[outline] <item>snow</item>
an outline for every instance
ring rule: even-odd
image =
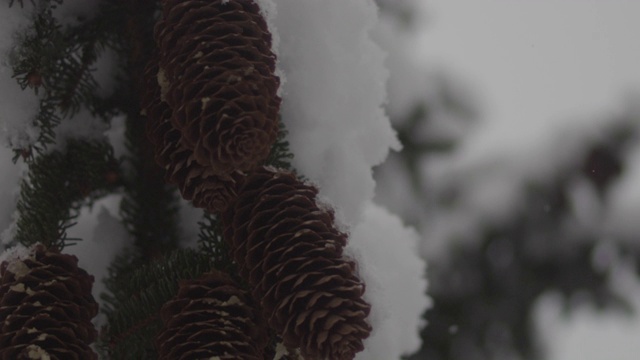
[[[419,315],[430,305],[430,300],[425,296],[427,287],[425,279],[425,262],[418,256],[417,245],[421,236],[412,228],[404,226],[398,217],[380,206],[370,202],[365,207],[363,220],[353,228],[346,252],[358,261],[359,269],[366,286],[365,299],[371,303],[373,309],[369,319],[373,324],[373,332],[365,342],[365,350],[356,357],[356,359],[396,359],[401,355],[407,355],[417,350],[420,346],[419,329],[424,325]]]
[[[336,208],[339,219],[347,224],[356,224],[367,200],[373,197],[375,185],[370,168],[383,161],[390,148],[398,149],[399,145],[382,107],[385,101],[387,72],[384,66],[384,53],[371,39],[369,34],[376,24],[376,5],[370,0],[349,1],[331,0],[321,2],[310,0],[275,0],[278,15],[272,20],[279,38],[279,67],[287,77],[283,89],[282,119],[289,131],[289,141],[294,155],[293,164],[300,172],[318,184],[322,195],[331,200]]]
[[[416,350],[420,343],[418,336],[421,315],[428,305],[424,265],[415,250],[420,239],[416,232],[403,226],[398,217],[372,203],[375,185],[371,168],[384,160],[390,149],[399,150],[399,145],[384,110],[388,72],[385,66],[385,54],[370,36],[377,23],[376,8],[372,1],[364,0],[353,1],[273,0],[277,7],[271,31],[277,33],[279,61],[278,65],[287,78],[283,85],[282,121],[286,124],[294,157],[293,164],[300,173],[319,186],[321,200],[334,206],[341,224],[351,228],[351,239],[346,252],[358,260],[361,275],[367,285],[366,299],[372,303],[371,323],[375,331],[365,344],[366,350],[358,356],[362,359],[393,359]]]
[[[391,14],[381,12],[379,20],[371,34],[373,39],[387,54],[385,64],[390,73],[387,85],[388,94],[387,98],[386,109],[392,119],[403,119],[412,111],[413,107],[436,96],[436,90],[432,83],[433,74],[419,60],[414,49],[419,39],[414,32],[407,29],[407,25]]]
[[[83,108],[73,117],[62,121],[56,129],[56,143],[52,146],[47,147],[50,150],[64,150],[66,143],[69,139],[81,139],[89,141],[94,140],[99,140],[103,139],[105,132],[109,129],[109,125],[99,118],[93,116],[88,110]]]
[[[32,249],[26,247],[20,244],[7,249],[0,254],[0,264],[6,261],[10,263],[17,260],[24,260],[28,258],[33,254]]]
[[[280,39],[275,22],[275,19],[277,15],[277,6],[274,0],[255,0],[259,7],[262,15],[266,22],[267,26],[271,33],[272,39],[272,50],[275,55],[276,53],[276,69],[275,74],[280,78],[280,85],[277,91],[277,95],[281,97],[283,96],[283,88],[286,81],[286,75],[283,71],[280,65],[279,49],[280,45]]]
[[[95,299],[100,299],[100,294],[106,290],[103,280],[107,275],[106,269],[109,265],[128,243],[130,237],[117,215],[119,210],[120,195],[111,195],[96,202],[92,208],[83,208],[78,219],[77,225],[66,231],[69,238],[83,239],[71,246],[65,248],[65,252],[76,255],[79,260],[79,266],[95,277],[92,292]]]

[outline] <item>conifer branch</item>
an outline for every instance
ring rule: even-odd
[[[125,193],[120,206],[120,212],[125,226],[134,239],[135,246],[147,260],[178,248],[179,236],[178,215],[179,205],[175,188],[165,183],[164,178],[164,172],[154,161],[152,152],[144,131],[144,124],[139,115],[130,113],[126,123],[125,145],[129,153],[124,160],[128,165],[129,171],[126,177]]]
[[[118,164],[113,156],[111,146],[105,142],[90,142],[73,140],[69,142],[64,152],[57,151],[39,157],[30,165],[28,177],[21,183],[21,194],[17,206],[19,215],[15,240],[26,246],[40,242],[49,248],[61,249],[74,240],[67,237],[66,231],[73,223],[81,206],[106,194],[117,185]]]
[[[142,81],[141,76],[143,68],[148,59],[152,42],[153,14],[155,10],[155,3],[148,1],[128,1],[119,3],[121,14],[125,21],[117,36],[119,49],[126,51],[122,65],[126,85],[119,90],[125,95],[121,104],[122,110],[127,116],[125,138],[125,145],[129,153],[124,159],[130,170],[126,177],[127,184],[121,206],[121,213],[125,226],[134,237],[135,245],[144,258],[149,259],[174,250],[178,247],[179,230],[178,225],[178,200],[175,189],[164,182],[164,170],[157,165],[154,159],[154,153],[145,132],[145,119],[140,114],[139,95],[142,91]]]
[[[204,219],[198,223],[200,229],[198,242],[200,251],[210,257],[215,265],[215,268],[221,271],[231,274],[237,273],[233,261],[229,255],[229,249],[227,244],[224,240],[222,232],[222,226],[216,216],[206,211],[204,213]]]
[[[131,259],[122,258],[113,265],[110,271],[114,276],[105,281],[110,294],[102,297],[106,304],[104,312],[107,316],[109,326],[103,329],[100,347],[104,355],[108,354],[114,359],[133,358],[138,359],[155,358],[154,339],[162,324],[159,318],[159,312],[163,304],[175,295],[179,280],[186,279],[193,279],[210,270],[212,266],[210,258],[193,250],[177,250],[170,255],[157,261],[140,266],[134,271],[122,271],[131,267]]]
[[[179,239],[178,214],[178,203],[174,188],[164,182],[164,170],[155,163],[154,156],[145,133],[145,119],[140,115],[139,98],[141,90],[140,74],[150,52],[151,34],[155,4],[148,1],[117,1],[112,4],[119,9],[118,28],[114,35],[114,48],[121,56],[121,85],[118,89],[115,101],[120,111],[126,115],[125,145],[127,152],[123,159],[126,168],[124,197],[120,205],[120,212],[124,225],[133,238],[133,247],[112,263],[106,282],[108,293],[102,295],[106,305],[104,312],[108,319],[108,326],[103,330],[101,350],[105,357],[117,359],[124,358],[144,359],[157,357],[153,343],[160,325],[159,308],[176,293],[178,280],[197,276],[208,269],[210,260],[190,250],[177,250]]]
[[[95,63],[104,49],[112,43],[112,31],[109,19],[113,16],[113,12],[106,11],[100,12],[95,18],[80,20],[78,24],[63,26],[55,17],[53,11],[63,1],[41,1],[35,7],[32,25],[17,38],[18,45],[9,57],[13,70],[13,76],[24,91],[28,86],[37,94],[42,91],[38,113],[33,120],[33,125],[40,130],[39,136],[28,145],[16,144],[14,162],[21,156],[28,161],[33,160],[33,150],[40,155],[50,144],[55,143],[55,129],[64,118],[71,118],[84,106],[95,116],[102,117],[106,122],[113,111],[104,106],[105,100],[98,95],[99,86],[93,75]]]
[[[269,156],[267,159],[266,164],[274,167],[288,170],[292,171],[294,170],[291,164],[291,160],[292,160],[294,156],[290,150],[290,145],[286,138],[288,132],[283,122],[279,120],[279,130],[277,138],[271,149]]]

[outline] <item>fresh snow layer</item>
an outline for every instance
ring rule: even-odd
[[[390,148],[398,149],[399,145],[383,108],[386,96],[385,83],[388,74],[384,64],[384,52],[368,37],[377,20],[377,10],[373,0],[354,0],[345,2],[341,0],[274,0],[278,10],[272,24],[279,39],[279,67],[287,75],[283,90],[282,118],[289,131],[288,139],[294,154],[293,165],[304,175],[318,184],[322,196],[327,198],[336,208],[339,219],[349,225],[357,223],[366,202],[373,197],[375,183],[370,169],[384,160]]]
[[[6,261],[9,263],[13,261],[19,260],[23,260],[29,258],[33,252],[31,248],[28,248],[20,244],[16,245],[3,251],[0,255],[0,264]]]
[[[420,316],[430,304],[430,300],[426,297],[425,263],[418,255],[417,247],[420,237],[415,230],[404,226],[399,218],[378,205],[368,202],[365,208],[362,221],[352,229],[351,237],[346,252],[358,261],[361,276],[366,284],[365,298],[372,306],[370,320],[373,326],[373,332],[365,342],[365,350],[355,358],[360,359],[397,359],[402,355],[406,355],[418,350],[421,343],[419,336],[419,329],[423,324]]]
[[[367,285],[366,300],[372,304],[371,323],[374,331],[365,344],[366,350],[358,356],[362,359],[393,359],[416,350],[420,343],[418,332],[421,315],[428,305],[424,263],[417,255],[418,236],[416,232],[403,226],[400,219],[373,203],[375,182],[372,177],[372,167],[381,163],[392,149],[399,150],[400,146],[384,110],[388,72],[385,66],[385,54],[369,36],[377,24],[377,8],[372,0],[355,0],[346,2],[341,0],[261,0],[261,7],[270,9],[268,21],[277,43],[278,67],[287,76],[282,88],[282,119],[290,133],[288,137],[294,157],[293,164],[300,173],[319,186],[321,199],[335,207],[339,221],[351,229],[351,237],[346,253],[359,261],[360,275]]]
[[[389,54],[384,61],[391,74],[387,82],[388,96],[388,101],[386,109],[392,119],[400,119],[408,116],[415,106],[436,95],[427,75],[427,68],[417,61],[416,56],[412,56],[412,51],[415,44],[414,34],[406,29],[406,25],[392,14],[382,13],[378,23],[372,32],[372,39]]]
[[[78,224],[68,230],[68,237],[83,239],[72,246],[65,248],[65,252],[76,255],[79,260],[79,266],[95,277],[92,293],[96,300],[100,301],[100,294],[106,290],[103,280],[108,276],[107,268],[115,258],[122,251],[130,237],[121,221],[118,215],[119,203],[121,199],[121,195],[110,195],[96,202],[92,208],[83,208],[78,219]]]

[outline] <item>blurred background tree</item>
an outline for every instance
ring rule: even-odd
[[[380,44],[388,50],[391,75],[389,84],[390,102],[387,108],[403,145],[403,151],[391,155],[389,160],[376,170],[380,191],[377,199],[420,229],[424,237],[423,254],[428,264],[429,295],[434,305],[424,315],[426,325],[421,334],[423,341],[421,349],[405,359],[446,360],[545,359],[546,353],[536,327],[536,309],[541,297],[550,294],[561,294],[565,313],[570,313],[586,302],[601,310],[633,314],[631,300],[612,285],[612,270],[621,258],[636,264],[640,251],[631,241],[611,235],[606,221],[612,190],[629,168],[630,152],[637,146],[640,114],[632,105],[609,117],[592,132],[569,129],[551,141],[555,150],[567,152],[545,162],[542,173],[531,176],[525,171],[510,177],[513,185],[497,188],[496,207],[501,216],[483,215],[481,209],[469,221],[469,193],[484,191],[473,181],[488,181],[501,160],[444,174],[443,170],[477,125],[480,109],[472,93],[461,86],[461,81],[446,73],[426,70],[408,62],[398,39],[410,37],[415,27],[413,1],[378,0],[382,10],[382,23],[377,37]],[[503,204],[504,197],[518,199]]]

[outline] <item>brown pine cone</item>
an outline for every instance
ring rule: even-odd
[[[158,66],[156,57],[153,57],[147,66],[144,73],[146,92],[141,99],[141,107],[147,118],[146,129],[147,134],[156,154],[155,158],[157,163],[166,170],[166,181],[178,186],[184,199],[193,201],[194,206],[207,209],[212,212],[217,213],[225,209],[229,202],[235,197],[233,173],[224,177],[213,174],[212,169],[195,161],[193,151],[183,144],[181,132],[174,128],[170,120],[172,112],[167,103],[161,99],[161,89],[157,81]]]
[[[268,340],[266,328],[248,293],[243,290],[227,275],[214,270],[194,280],[182,281],[177,295],[163,306],[161,312],[164,328],[157,337],[157,344],[160,360],[197,359],[211,358],[224,359],[261,359]]]
[[[318,207],[316,200],[317,188],[301,183],[294,175],[267,169],[262,169],[247,176],[239,188],[237,201],[223,213],[224,235],[242,274],[253,288],[254,298],[261,299],[261,306],[270,326],[276,330],[287,347],[300,348],[302,355],[308,358],[351,359],[363,348],[362,340],[369,335],[372,327],[365,321],[371,306],[363,300],[364,285],[355,274],[355,264],[342,256],[343,247],[346,243],[346,235],[338,231],[333,224],[333,214]]]
[[[76,265],[78,261],[75,256],[48,251],[42,246],[36,246],[29,258],[6,261],[0,265],[0,321],[2,325],[0,332],[0,359],[97,359],[97,354],[88,346],[97,338],[97,332],[90,320],[98,313],[98,305],[91,294],[94,278]]]
[[[265,161],[277,136],[280,99],[277,95],[279,80],[275,73],[275,56],[271,49],[271,36],[257,4],[250,0],[236,1],[213,0],[209,1],[189,0],[185,1],[165,0],[163,4],[163,19],[156,25],[155,36],[160,52],[160,69],[158,75],[164,97],[173,111],[171,120],[175,128],[181,132],[183,143],[192,150],[196,161],[204,166],[211,167],[213,174],[223,177],[234,171],[250,171]]]

